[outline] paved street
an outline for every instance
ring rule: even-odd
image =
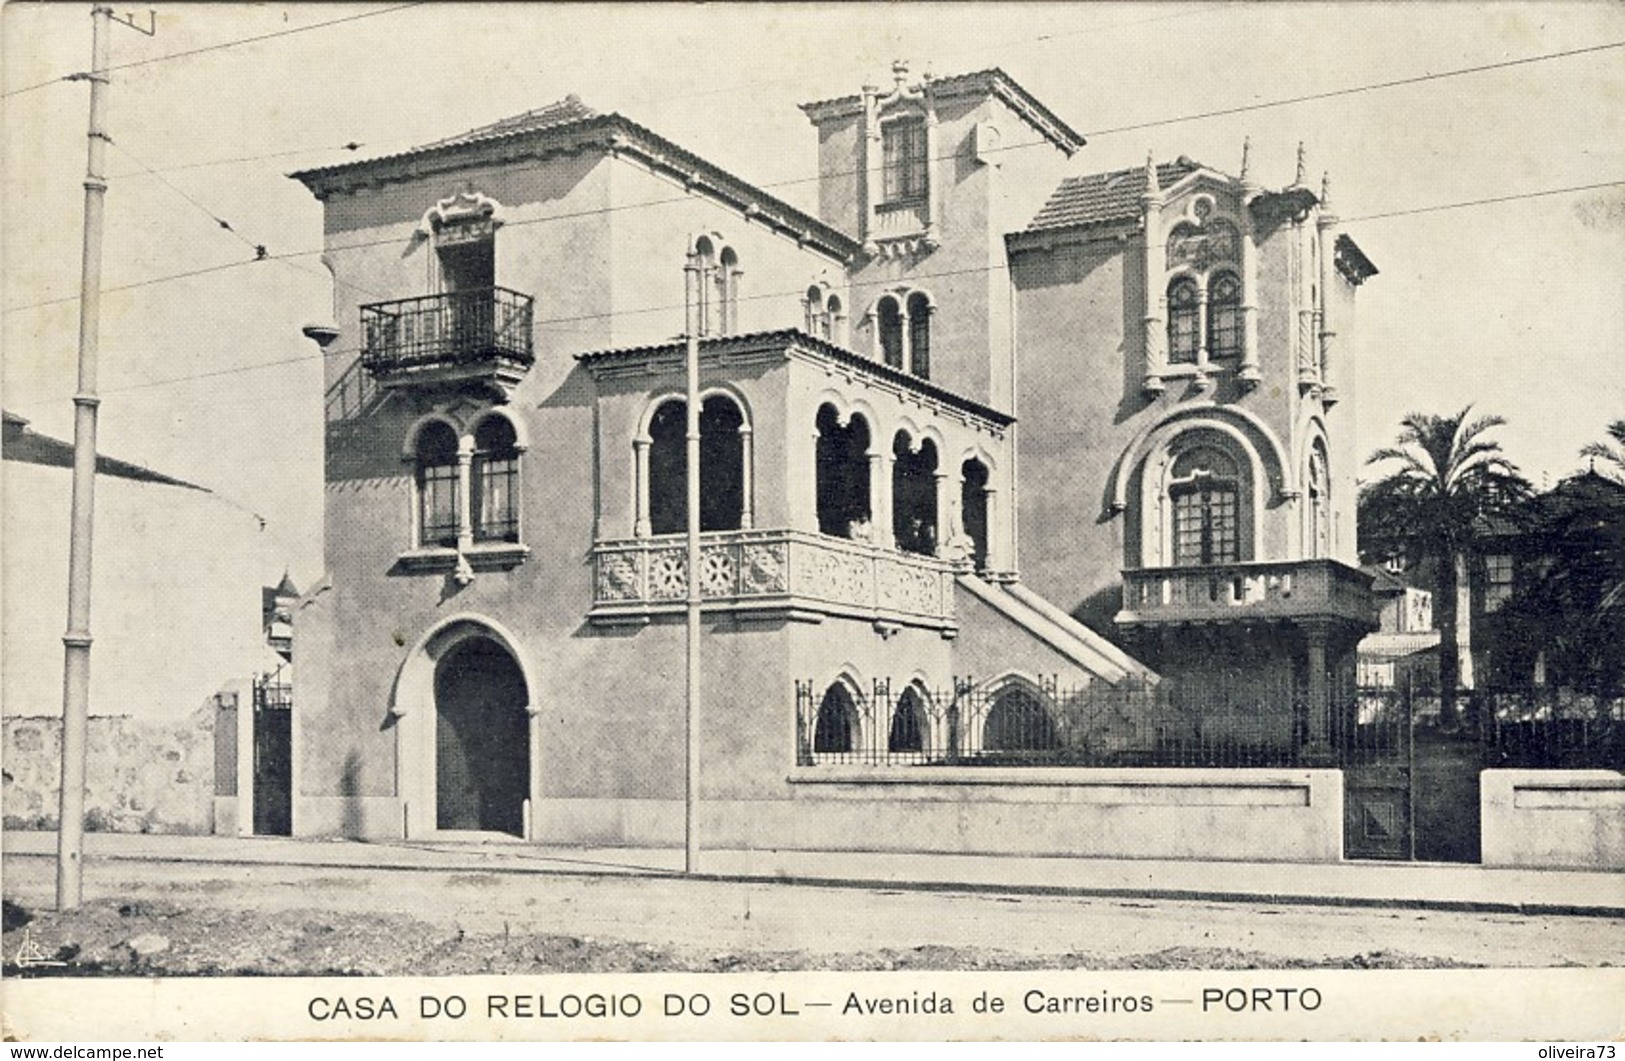
[[[1445,962],[1495,966],[1603,965],[1625,955],[1625,918],[1577,916],[1059,895],[682,879],[662,875],[511,872],[498,862],[491,868],[377,868],[327,865],[235,864],[122,857],[87,862],[85,898],[164,903],[191,909],[361,917],[382,913],[412,918],[452,933],[543,933],[721,952],[801,951],[813,956],[929,946],[988,948],[1023,956],[1091,955],[1106,963],[1170,950],[1227,949],[1258,954],[1266,964],[1383,954],[1415,959],[1415,965]],[[5,862],[5,897],[35,911],[51,906],[54,864],[49,857],[10,855]]]

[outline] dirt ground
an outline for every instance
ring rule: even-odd
[[[121,901],[102,898],[66,914],[30,910],[7,899],[4,905],[4,976],[443,975],[688,971],[719,972],[820,969],[905,970],[1372,968],[1470,968],[1467,962],[1379,951],[1329,958],[1293,959],[1230,948],[1175,947],[1141,954],[1062,953],[1033,955],[979,946],[924,945],[905,949],[886,948],[834,956],[798,950],[713,950],[612,939],[529,932],[471,932],[397,915],[347,913],[313,909],[278,913],[148,899]]]

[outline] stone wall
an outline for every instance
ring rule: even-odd
[[[211,702],[181,721],[142,721],[127,715],[93,716],[89,719],[85,826],[88,831],[205,834],[213,831],[215,776],[214,707]],[[55,829],[58,822],[61,755],[61,718],[52,716],[18,716],[3,719],[4,777],[3,802],[5,829]]]
[[[1625,775],[1611,770],[1504,770],[1485,770],[1480,776],[1482,827],[1482,862],[1484,866],[1567,867],[1590,869],[1625,870]]]

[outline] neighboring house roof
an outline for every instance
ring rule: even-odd
[[[907,387],[951,407],[959,409],[1000,425],[1013,424],[1014,417],[947,390],[920,378],[795,328],[790,328],[721,337],[708,337],[700,340],[701,353],[753,350],[794,345],[869,374]],[[590,366],[596,362],[647,357],[662,354],[678,355],[684,348],[684,339],[675,339],[666,342],[575,354],[577,360]]]
[[[1440,634],[1437,629],[1411,632],[1382,632],[1369,634],[1360,640],[1357,649],[1359,658],[1366,661],[1376,661],[1401,658],[1438,648]]]
[[[1380,594],[1398,594],[1410,589],[1421,589],[1405,577],[1390,570],[1384,564],[1363,565],[1360,570],[1372,578],[1372,592]]]
[[[0,445],[0,453],[4,460],[43,466],[71,468],[73,464],[74,448],[71,443],[40,434],[28,428],[29,420],[5,411],[3,441]],[[205,492],[205,488],[152,470],[143,466],[99,454],[96,464],[97,475],[175,486]]]
[[[1063,180],[1028,226],[1028,231],[1089,225],[1121,220],[1138,220],[1142,212],[1140,200],[1146,189],[1145,166],[1068,178]],[[1182,156],[1175,161],[1156,165],[1159,188],[1166,189],[1196,171],[1208,168],[1187,157]]]
[[[770,228],[844,264],[862,247],[859,240],[741,179],[619,113],[600,114],[571,96],[562,101],[397,154],[290,173],[318,197],[379,181],[407,180],[466,167],[472,159],[505,162],[594,149],[618,156],[625,155],[680,182],[693,194],[707,196]]]
[[[931,90],[937,98],[971,95],[992,95],[998,98],[1043,136],[1069,156],[1086,143],[1086,139],[1001,69],[995,68],[931,79]],[[862,96],[854,94],[836,98],[802,104],[801,108],[814,122],[862,112]]]

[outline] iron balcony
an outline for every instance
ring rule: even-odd
[[[507,289],[494,287],[367,304],[359,307],[363,341],[362,364],[383,387],[439,383],[486,382],[506,390],[520,380],[533,363],[533,297]]]

